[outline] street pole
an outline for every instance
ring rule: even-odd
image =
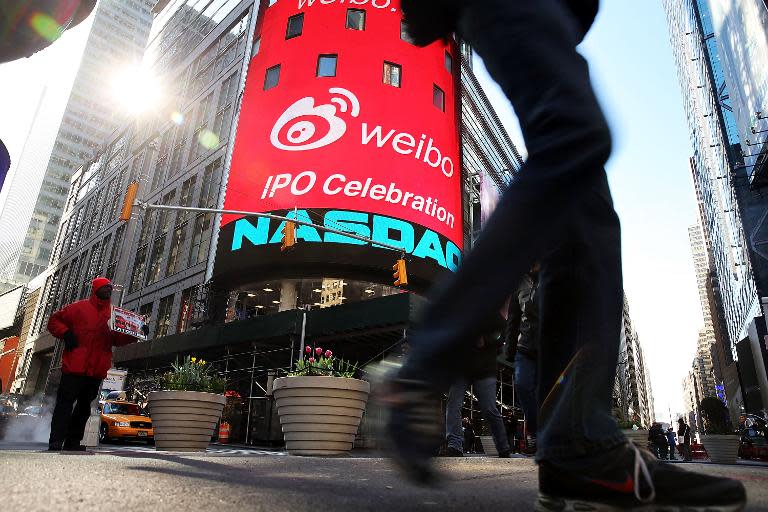
[[[139,201],[132,205],[146,210],[149,209],[206,213],[225,214],[249,216],[253,216],[288,222],[292,222],[298,225],[312,227],[319,230],[340,235],[386,248],[391,250],[398,251],[404,256],[405,252],[404,248],[382,242],[376,241],[368,237],[364,237],[348,231],[336,229],[321,225],[293,218],[266,213],[249,211],[205,208],[165,205],[151,204]],[[297,212],[296,208],[293,212]]]

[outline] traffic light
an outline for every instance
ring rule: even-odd
[[[133,182],[128,185],[121,213],[119,219],[121,221],[129,221],[131,217],[132,210],[139,186],[138,182]]]
[[[285,251],[291,249],[296,243],[296,223],[292,221],[286,221],[284,226],[282,230],[283,238],[281,247],[281,251]]]
[[[398,259],[396,263],[392,266],[393,274],[393,278],[395,278],[394,285],[397,286],[406,286],[408,283],[406,265],[406,261],[403,259]]]

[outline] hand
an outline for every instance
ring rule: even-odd
[[[70,351],[76,348],[78,345],[77,339],[72,330],[68,330],[62,337],[63,342],[64,340],[65,351]]]
[[[445,39],[455,32],[459,14],[464,0],[402,0],[401,7],[405,16],[406,29],[414,44],[418,46],[426,46],[439,39]]]

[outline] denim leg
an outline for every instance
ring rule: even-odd
[[[499,453],[510,450],[509,442],[503,420],[498,408],[496,400],[497,381],[495,376],[480,379],[473,382],[473,390],[478,402],[479,407],[484,419],[490,427],[496,448]]]
[[[464,439],[462,424],[462,416],[461,412],[467,386],[467,382],[463,379],[459,379],[449,388],[446,406],[446,433],[447,443],[449,447],[462,451]]]
[[[538,382],[537,375],[537,361],[519,351],[515,356],[515,380],[514,380],[516,395],[525,415],[526,424],[528,433],[535,436],[537,431],[537,425],[538,409],[536,387]]]
[[[559,0],[476,0],[467,3],[460,21],[460,31],[483,59],[489,71],[505,92],[519,117],[529,156],[515,181],[504,194],[472,250],[466,256],[458,271],[441,280],[430,293],[430,302],[410,337],[412,350],[401,371],[401,378],[424,380],[444,392],[458,375],[464,375],[466,362],[473,349],[472,345],[534,262],[557,245],[572,231],[570,223],[592,184],[604,172],[602,168],[610,153],[611,142],[609,130],[591,87],[586,62],[574,49],[580,38],[575,21]]]
[[[612,398],[622,321],[623,299],[620,248],[619,222],[612,205],[606,177],[604,173],[581,200],[580,208],[574,211],[570,233],[565,242],[543,258],[539,286],[540,318],[538,450],[536,460],[547,460],[565,466],[569,460],[608,450],[626,442],[611,414]]]
[[[549,275],[549,314],[541,317],[543,341],[547,322],[555,322],[548,330],[554,336],[540,352],[539,390],[546,397],[557,383],[557,392],[549,401],[549,415],[538,418],[538,457],[551,460],[586,456],[619,445],[624,439],[610,415],[610,399],[616,367],[623,297],[622,293],[619,227],[603,168],[611,149],[610,131],[591,87],[587,64],[575,49],[581,37],[574,19],[559,0],[476,0],[467,3],[460,16],[460,33],[482,57],[491,76],[500,84],[518,115],[529,157],[513,184],[505,192],[471,252],[464,259],[458,271],[442,280],[429,295],[431,300],[410,338],[412,349],[401,370],[400,378],[422,380],[439,390],[446,390],[456,377],[464,374],[472,345],[536,259],[546,262],[541,275]],[[556,285],[559,278],[566,279],[568,284]],[[558,377],[567,369],[567,380]]]

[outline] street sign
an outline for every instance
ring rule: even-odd
[[[132,311],[113,306],[109,324],[110,330],[133,336],[141,340],[147,340],[146,335],[141,331],[146,322],[146,318]]]

